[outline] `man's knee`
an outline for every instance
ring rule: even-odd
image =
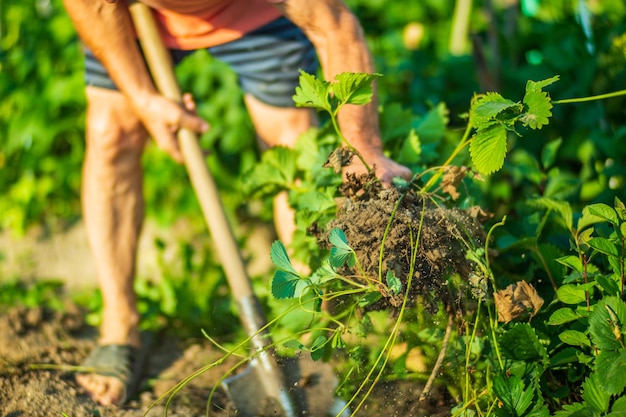
[[[315,114],[312,109],[304,108],[284,108],[272,106],[262,102],[250,95],[246,95],[245,99],[248,110],[258,135],[261,142],[262,149],[264,149],[278,145],[292,147],[300,135],[310,128],[317,125],[317,119]]]
[[[87,88],[87,140],[88,152],[95,154],[102,163],[114,163],[127,156],[137,158],[141,155],[147,139],[147,133],[126,99],[120,92],[92,87]]]

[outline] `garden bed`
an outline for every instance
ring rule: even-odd
[[[93,402],[82,388],[77,385],[72,372],[62,366],[78,365],[95,345],[97,331],[84,323],[82,312],[77,307],[69,306],[64,313],[42,308],[31,309],[15,308],[0,316],[0,417],[46,417],[51,415],[119,417],[165,416],[165,401],[155,404],[158,398],[189,375],[206,365],[214,362],[223,355],[211,346],[207,340],[181,340],[163,335],[158,336],[151,350],[144,372],[141,392],[124,407],[102,407]],[[443,392],[434,391],[429,399],[423,402],[417,401],[423,386],[417,381],[382,382],[374,391],[357,415],[362,416],[449,416],[449,407]],[[207,400],[219,378],[234,364],[228,360],[193,380],[174,396],[167,415],[173,417],[206,416]],[[210,408],[210,415],[217,417],[234,416],[234,412],[224,392],[217,390]],[[52,365],[50,370],[40,365]]]

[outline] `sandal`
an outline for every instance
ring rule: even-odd
[[[134,347],[129,345],[97,345],[84,361],[81,367],[85,369],[79,372],[82,374],[92,374],[115,378],[120,380],[123,384],[124,388],[124,392],[119,403],[120,405],[126,402],[136,391],[143,367],[143,361],[139,360],[140,349]]]

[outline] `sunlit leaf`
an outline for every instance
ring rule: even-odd
[[[590,214],[604,219],[615,225],[619,224],[619,220],[615,209],[603,203],[595,203],[597,204],[592,204],[586,207],[586,208]]]
[[[579,331],[573,330],[566,330],[559,334],[559,339],[563,342],[570,345],[582,347],[591,345],[589,340],[585,334]]]
[[[472,126],[478,129],[484,128],[484,124],[492,121],[500,114],[510,109],[516,110],[521,108],[521,105],[503,97],[499,94],[490,92],[479,96],[472,102],[470,112],[470,122]]]
[[[582,262],[578,256],[570,255],[554,259],[559,263],[575,271],[579,272],[583,272],[583,267]]]
[[[595,370],[599,375],[599,383],[602,389],[606,390],[609,394],[616,395],[622,393],[626,387],[626,350],[622,349],[619,351],[601,351],[598,355],[595,361]]]
[[[371,101],[373,94],[372,81],[376,78],[382,76],[381,74],[355,73],[340,73],[335,78],[338,82],[332,83],[330,87],[338,100],[343,103],[348,104],[354,104],[361,105],[369,103]]]
[[[625,351],[622,328],[626,329],[626,304],[617,297],[606,297],[598,303],[589,317],[589,328],[591,337],[594,345],[603,350],[621,350]]]
[[[415,125],[415,132],[422,142],[427,143],[432,143],[439,142],[444,137],[449,120],[449,111],[444,102],[442,102],[427,112]]]
[[[559,75],[551,78],[537,82],[533,81],[528,81],[526,87],[526,91],[523,102],[526,107],[526,111],[520,120],[523,124],[533,129],[538,129],[549,123],[549,119],[552,115],[551,110],[553,106],[550,98],[546,92],[542,91],[543,88],[555,82],[559,79]]]
[[[474,136],[470,144],[470,155],[475,168],[482,174],[488,175],[502,168],[507,151],[507,130],[502,124],[494,124],[486,128],[478,130]]]
[[[310,107],[321,110],[331,111],[329,100],[328,98],[330,85],[327,81],[321,80],[316,77],[301,70],[299,80],[299,86],[295,88],[296,94],[292,97],[297,107]]]
[[[405,140],[403,141],[402,146],[396,159],[398,163],[414,164],[419,162],[422,152],[422,148],[419,136],[416,133],[414,129],[411,129]]]
[[[574,321],[582,317],[581,315],[570,308],[565,307],[557,310],[551,315],[547,323],[549,325],[560,325]]]
[[[590,246],[595,250],[606,255],[617,257],[621,255],[618,254],[618,247],[612,242],[608,239],[601,237],[594,237],[588,241],[589,246]]]
[[[563,285],[557,289],[557,296],[560,301],[566,304],[578,304],[584,302],[586,299],[586,291],[588,291],[595,286],[595,282],[590,282],[592,283],[578,285],[570,284]]]

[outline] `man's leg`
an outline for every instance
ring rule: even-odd
[[[89,240],[97,270],[99,283],[103,298],[103,319],[101,327],[99,345],[130,345],[136,347],[140,344],[138,327],[139,317],[136,306],[136,297],[133,289],[137,244],[143,217],[142,174],[141,157],[147,138],[147,134],[122,94],[116,91],[93,87],[87,87],[87,143],[83,171],[82,196],[83,213]],[[99,403],[105,405],[117,403],[122,399],[124,387],[119,379],[91,374],[79,374],[76,379],[92,396]]]
[[[246,94],[244,98],[252,121],[255,127],[262,151],[277,145],[293,147],[298,137],[310,128],[317,125],[317,119],[313,110],[305,108],[285,107],[276,107],[262,102],[250,94]],[[295,215],[288,201],[287,192],[281,192],[274,198],[274,211],[275,227],[279,238],[287,247],[290,243],[295,229]]]

